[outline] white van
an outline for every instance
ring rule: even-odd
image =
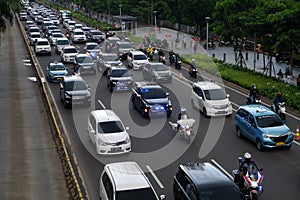
[[[214,82],[207,81],[203,81],[201,82],[197,82],[193,83],[191,99],[192,106],[197,109],[198,109],[203,113],[204,117],[213,116],[231,116],[232,114],[232,107],[231,103],[229,99],[229,94],[226,94],[224,88]]]
[[[112,163],[105,165],[99,181],[100,199],[103,200],[116,200],[131,199],[154,200],[159,200],[165,199],[165,195],[158,197],[152,186],[150,182],[144,173],[141,169],[136,162],[115,162],[117,163]]]

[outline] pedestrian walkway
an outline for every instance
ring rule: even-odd
[[[17,25],[16,20],[12,27],[8,26],[6,31],[2,34],[0,42],[0,78],[1,82],[0,89],[0,128],[1,126],[0,136],[0,199],[13,200],[17,199],[28,200],[42,200],[65,199],[70,199],[61,165],[51,133],[46,111],[37,83],[28,80],[28,77],[35,76],[32,67],[24,65],[22,60],[26,59],[26,52],[23,40]]]
[[[215,49],[209,49],[207,52],[203,47],[205,41],[201,42],[197,44],[197,48],[194,48],[195,43],[192,35],[165,28],[161,28],[157,31],[153,33],[153,27],[144,27],[137,29],[137,35],[141,37],[150,36],[148,35],[155,34],[156,39],[162,40],[166,39],[169,44],[169,48],[175,52],[181,54],[186,54],[199,53],[206,54],[211,57],[215,57],[216,59],[221,60],[234,65],[240,65],[240,59],[242,58],[243,67],[268,76],[271,74],[272,77],[278,78],[277,74],[280,68],[284,74],[288,66],[284,63],[279,63],[275,61],[275,58],[272,58],[272,62],[269,62],[267,55],[259,54],[259,57],[255,56],[253,51],[246,52],[242,50],[241,55],[237,52],[234,52],[233,47],[218,47],[217,43]],[[297,85],[296,81],[296,77],[300,74],[300,68],[293,68],[293,76],[284,77],[282,80],[289,84]],[[178,38],[180,42],[176,42],[176,38]]]

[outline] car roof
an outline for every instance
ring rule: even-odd
[[[132,54],[137,55],[145,55],[145,53],[141,51],[130,51]]]
[[[85,44],[86,46],[91,45],[98,45],[98,43],[94,42],[86,42]]]
[[[162,88],[161,86],[152,81],[142,81],[140,82],[135,82],[136,86],[140,88],[142,87],[143,88]]]
[[[197,188],[198,191],[214,188],[226,187],[234,185],[234,183],[222,172],[213,165],[211,163],[205,162],[203,163],[189,163],[180,165],[180,167],[185,173],[190,178]]]
[[[106,165],[105,168],[111,174],[113,179],[114,179],[114,183],[117,191],[129,190],[145,188],[149,188],[151,187],[149,182],[147,178],[142,171],[136,162],[118,162],[116,163],[111,163]]]
[[[78,49],[74,46],[73,46],[69,45],[71,46],[65,46],[64,49],[76,49],[76,50]]]
[[[114,112],[114,111],[107,109],[104,109],[100,110],[95,110],[90,113],[95,117],[96,121],[100,122],[111,121],[121,121],[119,117]]]
[[[47,41],[48,43],[48,39],[46,38],[37,38],[37,41]]]
[[[70,76],[65,76],[64,79],[65,82],[74,81],[82,81],[86,82],[82,79],[82,77],[77,75],[74,75]]]
[[[216,89],[222,89],[222,87],[216,83],[211,81],[199,81],[192,84],[199,87],[203,90],[207,90]]]
[[[55,61],[49,64],[50,66],[55,65],[60,65],[64,66],[64,64],[60,62],[59,63],[56,59]]]
[[[258,104],[252,104],[250,105],[244,105],[239,107],[239,109],[244,109],[246,110],[254,116],[272,115],[276,114],[270,109],[262,105]]]
[[[92,57],[90,55],[83,53],[79,53],[81,54],[77,54],[76,57]]]

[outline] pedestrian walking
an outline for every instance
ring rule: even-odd
[[[186,48],[187,40],[188,39],[184,36],[186,35],[183,35],[182,44],[183,48]]]

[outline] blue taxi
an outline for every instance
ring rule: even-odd
[[[64,64],[57,61],[53,61],[55,62],[49,64],[47,67],[46,72],[46,76],[50,83],[51,82],[58,82],[62,80],[64,76],[67,76],[68,74],[68,70],[64,65]]]
[[[256,104],[251,105],[244,105],[239,107],[236,113],[235,118],[234,124],[236,131],[238,137],[240,138],[244,136],[252,141],[256,144],[258,150],[262,150],[265,148],[272,148],[283,147],[290,148],[293,142],[294,135],[286,124],[282,121],[280,117],[270,109],[262,105]]]

